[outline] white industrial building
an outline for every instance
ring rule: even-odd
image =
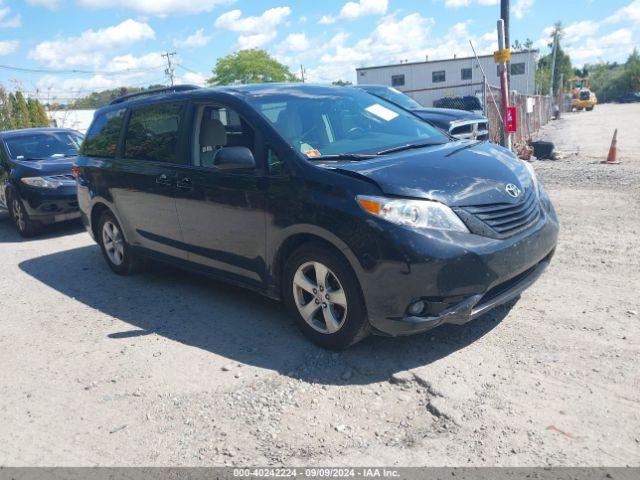
[[[392,86],[409,95],[426,107],[432,107],[435,100],[445,97],[476,95],[482,98],[483,92],[483,74],[475,57],[467,57],[419,62],[411,62],[389,65],[356,68],[358,84],[378,84]],[[525,94],[535,94],[535,78],[538,50],[526,50],[511,53],[511,78],[510,89]],[[491,54],[478,57],[486,76],[487,84],[499,86],[498,67]]]
[[[80,110],[67,109],[63,110],[53,110],[48,112],[51,126],[61,128],[69,128],[77,130],[83,133],[88,129],[93,119],[95,110]]]

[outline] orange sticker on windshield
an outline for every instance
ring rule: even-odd
[[[305,154],[309,157],[317,157],[321,155],[320,151],[316,149],[307,149],[305,152]]]

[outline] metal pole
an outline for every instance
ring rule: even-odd
[[[504,125],[504,120],[501,112],[491,88],[488,88],[491,97],[497,112],[501,124]],[[486,78],[486,74],[483,68],[473,44],[471,40],[469,40],[470,45],[475,57],[477,63],[481,71],[487,85]]]
[[[509,106],[509,91],[507,73],[507,63],[503,61],[500,65],[500,79],[501,87],[502,109],[503,118],[506,120],[507,116],[507,110]],[[499,50],[505,50],[504,23],[502,19],[497,21],[498,37],[498,44]],[[506,123],[503,123],[503,127],[501,131],[501,145],[511,150],[511,140],[510,135],[506,133]]]
[[[551,68],[550,79],[549,96],[553,99],[554,84],[555,74],[556,60],[558,41],[558,34],[557,30],[554,34],[553,50],[552,55],[552,63]]]
[[[509,21],[510,13],[510,0],[501,0],[501,18],[504,23],[504,34],[505,48],[509,49],[511,48],[510,39],[510,19]],[[507,70],[507,75],[508,83],[510,83],[510,67]]]

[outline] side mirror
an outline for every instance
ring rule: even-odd
[[[238,170],[245,170],[254,169],[256,165],[254,157],[250,149],[240,146],[233,147],[223,147],[217,150],[213,159],[213,164],[214,168],[225,171]]]

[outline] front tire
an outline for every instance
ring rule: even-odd
[[[29,216],[20,197],[16,194],[12,194],[10,197],[8,202],[10,215],[19,234],[25,238],[31,238],[37,235],[40,230],[40,223],[32,220]]]
[[[134,253],[124,237],[122,229],[115,217],[111,212],[105,211],[100,218],[98,230],[98,241],[105,259],[112,271],[119,275],[131,275],[139,272],[142,267],[141,259]]]
[[[284,300],[298,327],[307,338],[321,347],[333,350],[343,350],[365,338],[370,330],[364,302],[358,281],[353,271],[339,254],[319,243],[310,243],[295,250],[286,263],[283,275],[283,294]]]

